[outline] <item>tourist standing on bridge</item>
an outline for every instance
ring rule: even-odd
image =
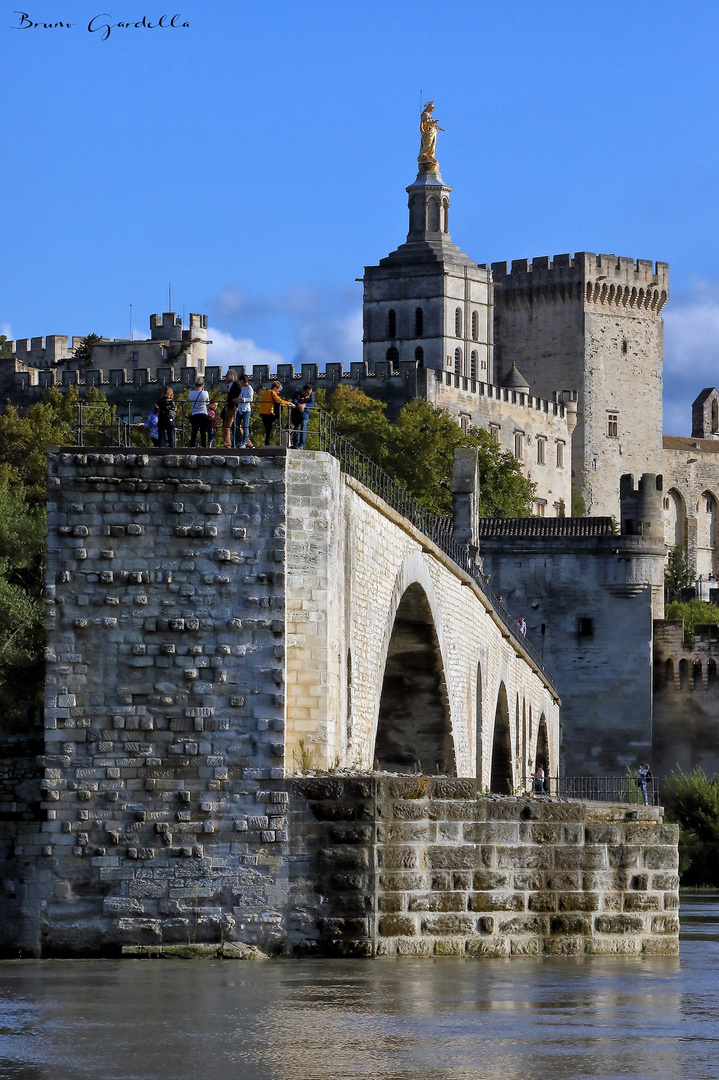
[[[533,787],[534,793],[542,795],[546,794],[544,783],[545,775],[543,765],[538,762],[536,770],[533,775]]]
[[[311,385],[306,384],[292,396],[293,406],[291,412],[292,442],[293,448],[305,448],[310,411],[315,405],[314,393]]]
[[[648,794],[648,785],[653,779],[649,764],[645,763],[639,766],[637,780],[638,787],[640,788],[643,798],[644,804],[647,805],[649,801]]]
[[[240,377],[240,391],[236,416],[234,441],[237,448],[246,448],[249,440],[251,408],[254,395],[254,391],[246,374]]]
[[[519,619],[518,619],[516,624],[522,636],[526,636],[527,632],[527,625],[523,615],[520,615]]]
[[[280,393],[282,386],[279,381],[274,381],[270,387],[262,391],[260,398],[259,412],[265,431],[265,447],[270,445],[273,428],[276,420],[280,420],[282,405],[290,406],[291,402],[283,400]]]
[[[204,388],[204,376],[198,375],[195,381],[196,390],[189,393],[191,408],[190,422],[191,426],[191,434],[190,447],[196,447],[199,433],[201,445],[204,449],[207,445],[209,432],[209,418],[208,413],[209,395]]]
[[[237,411],[237,407],[240,394],[240,386],[237,380],[237,374],[233,369],[229,369],[225,377],[225,381],[227,389],[227,400],[224,408],[223,425],[223,446],[230,449],[232,438],[232,429]]]
[[[175,445],[176,413],[176,405],[172,388],[166,386],[158,404],[159,408],[158,430],[159,446],[167,445],[173,449]]]

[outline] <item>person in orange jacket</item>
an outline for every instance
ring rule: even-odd
[[[282,405],[290,406],[291,402],[283,400],[280,393],[282,387],[280,381],[274,381],[271,386],[261,392],[259,400],[259,412],[265,431],[265,446],[270,445],[271,437],[275,421],[280,419],[280,410]]]

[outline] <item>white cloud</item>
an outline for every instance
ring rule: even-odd
[[[362,310],[358,309],[349,315],[339,318],[324,320],[317,319],[306,322],[300,329],[298,335],[298,351],[295,359],[295,363],[316,363],[323,369],[328,362],[342,362],[344,370],[349,370],[349,363],[362,360],[362,339],[363,321]]]
[[[703,388],[717,385],[719,381],[719,287],[705,282],[696,282],[691,293],[673,298],[665,313],[664,400],[664,420],[663,429],[665,434],[691,434],[691,404]]]
[[[685,373],[691,366],[692,378],[698,378],[704,372],[716,381],[716,370],[719,357],[719,287],[711,287],[701,282],[696,288],[695,294],[689,297],[683,297],[669,307],[665,314],[665,370],[669,373]]]
[[[268,364],[273,370],[278,363],[286,363],[285,359],[281,354],[263,348],[257,345],[254,340],[247,338],[237,338],[230,334],[214,328],[208,328],[208,339],[214,343],[208,347],[208,356],[207,363],[211,366],[220,366],[224,372],[230,367],[244,366],[250,368],[255,364]]]
[[[9,323],[5,322],[0,322],[0,335],[4,335],[10,342],[14,340],[11,327]]]

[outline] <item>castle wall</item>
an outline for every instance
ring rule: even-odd
[[[694,642],[685,641],[682,621],[665,620],[654,623],[654,700],[652,770],[657,777],[666,777],[678,769],[689,771],[699,767],[709,776],[719,775],[719,684],[717,680],[717,664],[719,660],[719,629],[715,626],[697,626]]]
[[[652,752],[652,592],[660,593],[663,569],[663,545],[650,545],[639,538],[616,536],[480,536],[480,552],[494,592],[503,596],[505,607],[515,620],[523,613],[528,625],[528,637],[556,677],[562,704],[562,772],[569,776],[622,776]]]
[[[514,361],[535,392],[547,397],[566,388],[578,390],[577,426],[573,439],[574,485],[582,491],[590,515],[618,515],[618,477],[629,468],[636,472],[661,473],[663,325],[660,315],[668,293],[668,269],[666,264],[581,252],[572,256],[513,261],[511,271],[506,263],[492,263],[495,286],[495,337],[499,382]]]
[[[665,542],[668,549],[678,544],[684,549],[688,565],[697,579],[701,573],[705,581],[719,572],[718,550],[719,486],[719,440],[665,436],[663,440],[663,457]]]
[[[575,414],[562,403],[506,388],[459,378],[446,373],[443,378],[427,380],[427,400],[444,409],[459,423],[466,427],[472,426],[491,431],[502,449],[515,455],[521,449],[520,463],[524,474],[536,486],[534,511],[542,516],[554,517],[571,508],[571,448]]]

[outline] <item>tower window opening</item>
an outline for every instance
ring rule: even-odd
[[[458,307],[455,310],[455,337],[462,337],[463,329],[462,309]]]
[[[543,438],[539,438],[536,440],[537,450],[537,463],[543,465],[545,464],[545,446],[546,440]]]
[[[517,460],[522,460],[523,437],[522,433],[515,433],[514,440],[514,454]]]
[[[628,351],[628,342],[626,338],[623,338],[622,341],[621,350],[623,355],[626,355]]]
[[[556,464],[557,468],[564,468],[564,443],[560,442],[557,442],[556,447]]]
[[[454,355],[455,365],[455,370],[456,374],[460,375],[464,375],[463,367],[462,352],[461,348],[457,348]]]
[[[470,358],[470,377],[473,381],[477,379],[478,371],[478,356],[477,351],[472,351]]]
[[[415,360],[419,368],[424,368],[424,352],[422,347],[417,347],[415,350]]]
[[[472,340],[477,341],[478,339],[478,312],[473,310],[471,317],[471,332]]]
[[[419,306],[415,311],[415,337],[423,337],[423,309]]]
[[[592,617],[577,617],[576,631],[578,638],[590,638],[594,636],[594,623]]]
[[[607,418],[607,435],[611,438],[618,438],[618,413],[608,413]]]
[[[387,337],[393,340],[396,336],[396,312],[393,308],[388,311],[387,322]]]

